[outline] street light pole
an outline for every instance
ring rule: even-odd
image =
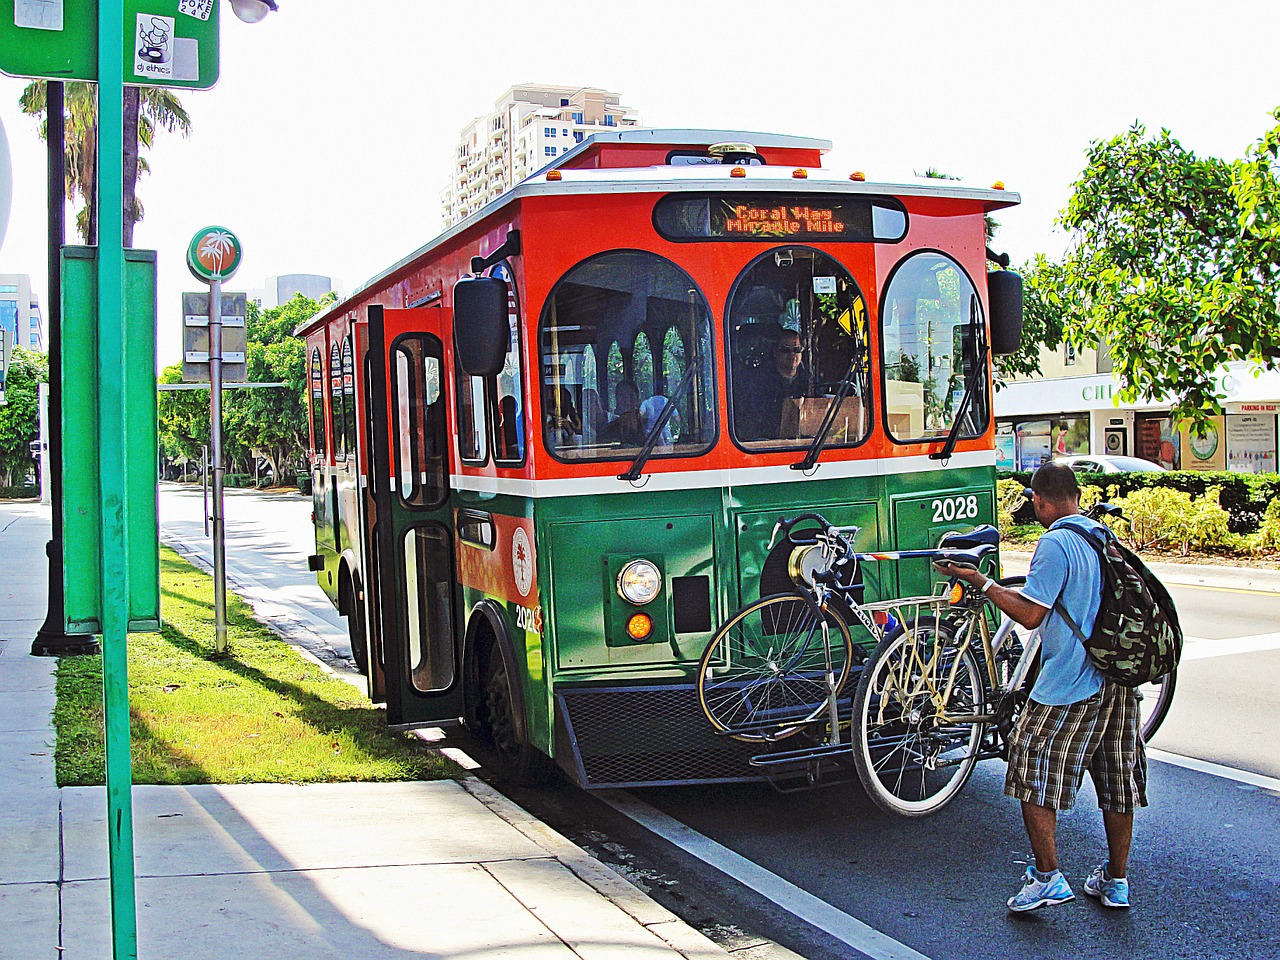
[[[93,635],[70,635],[65,632],[64,605],[62,451],[62,390],[53,388],[49,393],[47,433],[50,448],[43,462],[49,468],[47,481],[52,507],[52,532],[46,547],[48,561],[47,614],[32,643],[31,653],[34,657],[96,654],[100,652],[100,644]],[[66,174],[64,81],[49,79],[46,83],[46,119],[48,218],[48,300],[46,310],[48,341],[49,383],[61,385],[61,306],[61,248],[65,239],[65,186]]]

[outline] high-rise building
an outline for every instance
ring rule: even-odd
[[[288,302],[299,293],[316,301],[336,288],[332,278],[320,275],[304,274],[290,274],[267,277],[262,288],[247,290],[246,295],[248,299],[262,309],[272,309]]]
[[[5,332],[6,349],[10,354],[14,345],[41,352],[45,351],[45,336],[40,308],[28,274],[0,274],[0,326]]]
[[[443,222],[446,227],[456,224],[595,132],[640,125],[635,110],[620,105],[620,95],[596,88],[530,84],[512,86],[496,102],[492,113],[475,119],[464,129],[456,151],[450,185],[442,193]]]

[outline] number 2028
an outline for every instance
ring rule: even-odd
[[[978,517],[978,500],[976,495],[963,496],[934,499],[932,503],[932,523],[938,523]]]

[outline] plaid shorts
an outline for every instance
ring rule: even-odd
[[[1130,813],[1138,806],[1146,806],[1147,759],[1140,733],[1139,695],[1136,691],[1105,681],[1103,690],[1086,700],[1067,705],[1045,705],[1029,699],[1011,734],[1005,793],[1018,800],[1058,810],[1071,809],[1087,768],[1093,779],[1100,809],[1118,813]]]

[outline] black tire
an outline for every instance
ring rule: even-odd
[[[1141,717],[1141,731],[1144,744],[1150,742],[1166,718],[1172,703],[1176,685],[1177,674],[1175,670],[1150,684],[1143,685],[1139,689],[1143,697],[1140,703]]]
[[[986,728],[983,723],[943,722],[925,680],[926,666],[935,689],[945,690],[955,664],[954,680],[945,708],[952,716],[970,716],[985,713],[985,683],[974,653],[968,646],[961,651],[950,643],[955,638],[951,626],[932,617],[922,617],[882,640],[864,667],[853,706],[853,742],[855,765],[865,791],[881,810],[908,818],[925,817],[942,809],[958,795],[976,767]],[[910,655],[913,642],[921,654],[918,659]],[[941,643],[937,662],[930,661]]]
[[[352,656],[358,670],[367,678],[369,674],[369,662],[366,623],[365,618],[365,606],[353,577],[348,576],[346,581],[348,598],[348,606],[347,623]]]
[[[828,708],[827,657],[823,642],[822,620],[813,602],[797,594],[778,594],[760,599],[739,611],[719,631],[703,653],[698,669],[698,696],[705,715],[716,729],[744,742],[774,741],[794,735],[808,723],[824,715]],[[847,683],[853,658],[853,647],[848,625],[830,608],[825,613],[835,691],[837,695]],[[733,732],[763,724],[768,728]]]
[[[484,708],[484,733],[495,756],[497,772],[504,778],[519,786],[533,787],[547,785],[555,777],[555,768],[550,758],[535,747],[521,734],[522,724],[517,724],[513,706],[512,681],[500,650],[495,643],[489,647],[480,693]]]

